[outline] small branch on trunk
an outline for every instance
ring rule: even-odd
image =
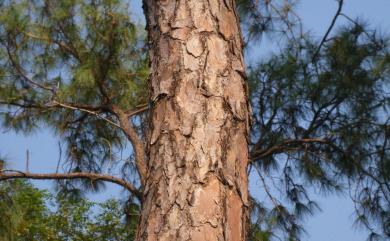
[[[126,115],[129,117],[139,114],[149,109],[149,105],[147,104],[141,104],[143,105],[139,105],[135,107],[136,108],[128,111],[126,111]]]
[[[17,171],[13,170],[2,170],[0,173],[0,181],[12,179],[22,179],[45,180],[59,180],[82,179],[89,179],[93,181],[99,180],[114,183],[119,185],[125,188],[133,194],[134,194],[140,201],[142,197],[142,193],[132,184],[120,178],[108,175],[93,173],[78,172],[72,173],[65,173],[61,174],[57,173],[43,174],[38,174],[34,173]]]

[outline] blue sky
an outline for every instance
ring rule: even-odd
[[[26,150],[30,151],[30,172],[55,172],[58,156],[58,140],[49,130],[42,128],[39,132],[26,136],[5,131],[0,129],[0,154],[6,157],[10,163],[12,168],[24,170]],[[361,241],[366,240],[367,232],[357,230],[352,227],[353,219],[353,209],[352,204],[345,195],[339,197],[317,198],[317,199],[323,211],[306,220],[306,227],[309,235],[303,240],[310,241]],[[337,2],[334,0],[302,0],[298,6],[297,11],[303,21],[305,29],[311,29],[312,34],[322,36],[328,27],[337,7]],[[390,0],[345,0],[344,13],[353,17],[359,17],[369,21],[372,26],[378,27],[385,32],[390,33]],[[97,195],[90,195],[90,197],[97,201],[103,200],[110,197],[118,197],[122,195],[121,189],[113,185],[108,185],[104,193]],[[267,45],[267,40],[261,42],[258,51],[259,57],[266,56],[271,49]],[[133,0],[133,13],[140,16],[142,14],[140,6],[140,0]],[[53,186],[52,182],[38,181],[35,183],[42,188],[49,188]],[[256,186],[256,181],[252,181],[252,186]],[[262,191],[258,187],[254,193]],[[339,24],[345,22],[340,18]]]

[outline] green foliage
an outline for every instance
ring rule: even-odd
[[[3,241],[30,240],[41,240],[49,230],[46,219],[47,211],[45,204],[45,199],[49,198],[48,192],[44,191],[40,191],[27,182],[21,181],[17,181],[13,182],[4,182],[0,183],[0,240]],[[52,239],[44,239],[47,240],[54,240]]]
[[[275,217],[280,231],[295,239],[300,237],[298,230],[303,230],[299,222],[308,214],[310,215],[318,208],[309,195],[311,189],[324,194],[330,194],[348,190],[356,206],[357,221],[374,233],[376,237],[389,237],[390,199],[389,178],[390,134],[388,130],[390,122],[389,107],[390,69],[388,40],[360,23],[354,23],[339,30],[322,49],[318,56],[313,57],[317,47],[317,43],[307,36],[299,42],[300,47],[296,49],[296,43],[289,45],[278,54],[250,67],[249,76],[254,119],[252,138],[252,158],[259,175],[264,180],[264,186],[272,191],[272,196],[278,196],[277,192],[288,201],[276,199],[270,196],[271,203],[257,203],[265,212],[258,221],[264,229],[264,223]]]
[[[111,199],[99,204],[91,202],[85,199],[72,199],[61,195],[55,196],[46,191],[34,188],[30,183],[23,181],[1,182],[0,185],[0,224],[0,241],[64,241],[68,240],[77,241],[122,241],[134,239],[138,215],[138,205],[134,204],[124,212],[124,206],[117,200]],[[131,212],[132,216],[126,216],[125,213]]]
[[[146,81],[148,74],[148,63],[143,45],[144,34],[139,26],[130,19],[128,2],[112,0],[86,1],[24,1],[2,1],[0,8],[2,13],[0,20],[0,103],[8,104],[1,113],[2,127],[28,133],[44,126],[51,128],[65,141],[67,149],[68,171],[102,172],[112,158],[115,149],[123,149],[126,139],[120,129],[104,120],[117,121],[117,117],[108,109],[113,105],[125,111],[131,111],[141,104],[147,103],[147,92]]]
[[[302,21],[295,11],[295,7],[299,1],[295,0],[237,0],[236,2],[237,8],[240,14],[243,30],[243,34],[245,35],[247,44],[250,45],[257,42],[259,40],[265,35],[269,37],[278,37],[287,38],[289,40],[297,41],[303,33]]]

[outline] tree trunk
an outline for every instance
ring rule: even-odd
[[[144,0],[144,7],[147,19],[149,38],[151,66],[150,90],[152,104],[151,125],[148,154],[149,158],[143,201],[143,207],[137,236],[137,240],[192,240],[196,241],[217,240],[245,240],[248,224],[248,183],[247,178],[249,109],[246,84],[244,80],[244,66],[242,52],[242,40],[234,0]]]

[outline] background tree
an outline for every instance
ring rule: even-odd
[[[126,118],[145,110],[146,97],[145,81],[148,74],[147,63],[142,45],[142,37],[138,35],[136,25],[132,23],[125,3],[117,1],[94,1],[90,2],[78,1],[56,2],[26,1],[4,2],[2,8],[4,12],[1,21],[1,46],[2,64],[1,101],[9,107],[9,111],[2,112],[3,127],[28,133],[35,130],[43,124],[56,132],[67,147],[66,152],[67,163],[66,172],[87,173],[101,173],[116,167],[118,150],[124,149],[127,138],[135,141],[135,157],[138,149],[143,148],[143,142],[137,134],[140,122],[136,125]],[[134,165],[134,158],[130,157],[121,167],[126,174]],[[95,185],[99,183],[87,181],[84,185]],[[136,160],[145,158],[141,154]],[[118,122],[121,116],[122,123]],[[132,175],[123,175],[128,178]]]
[[[389,143],[389,53],[388,38],[381,35],[363,22],[351,19],[342,12],[344,2],[339,0],[337,11],[326,32],[320,41],[302,32],[301,23],[293,8],[295,1],[283,4],[273,1],[240,1],[243,17],[249,29],[263,25],[263,31],[254,31],[255,33],[270,34],[286,43],[279,53],[265,60],[252,63],[249,67],[249,77],[254,118],[251,153],[252,165],[266,189],[269,202],[257,203],[258,228],[263,229],[268,236],[273,236],[283,230],[289,238],[295,239],[303,230],[299,224],[301,218],[318,210],[318,206],[311,199],[308,189],[314,188],[325,194],[343,192],[348,192],[355,204],[357,223],[371,230],[370,239],[374,240],[389,237]],[[350,23],[331,34],[337,20],[342,17]],[[259,35],[248,35],[249,40],[256,41]]]
[[[299,240],[303,232],[302,221],[305,216],[313,214],[318,208],[308,191],[313,188],[327,194],[348,192],[355,204],[357,221],[371,231],[370,239],[390,238],[390,212],[389,105],[389,56],[388,39],[362,22],[350,18],[342,13],[343,1],[338,1],[339,7],[324,36],[318,40],[306,33],[294,8],[296,1],[261,1],[241,0],[236,2],[241,15],[245,46],[252,48],[265,35],[275,37],[280,43],[280,52],[266,60],[248,63],[247,73],[253,114],[250,144],[251,163],[248,172],[257,174],[268,200],[261,202],[252,199],[251,240],[273,240],[278,237],[288,240]],[[42,126],[50,126],[66,143],[67,173],[85,173],[83,182],[63,182],[65,188],[96,187],[102,183],[88,173],[104,173],[108,170],[123,170],[123,177],[135,196],[140,196],[135,187],[142,187],[145,165],[146,138],[148,134],[148,106],[153,107],[157,98],[148,104],[146,81],[148,70],[142,35],[130,19],[126,4],[122,1],[8,1],[2,3],[1,30],[1,63],[0,102],[5,106],[2,118],[4,127],[28,133]],[[127,142],[132,143],[133,154],[125,161],[119,162],[118,153],[125,148]],[[351,23],[335,31],[334,26],[339,18],[347,19]],[[2,171],[2,177],[22,177],[16,172]],[[31,173],[23,173],[24,177],[32,177]],[[139,175],[134,175],[135,166]]]
[[[74,198],[65,196],[61,194],[55,196],[46,190],[40,190],[34,187],[28,182],[20,180],[14,180],[0,183],[0,195],[1,199],[0,206],[1,215],[0,220],[0,241],[25,241],[29,240],[52,241],[72,240],[77,241],[99,240],[103,241],[110,240],[132,240],[135,236],[137,221],[137,217],[135,214],[138,210],[138,206],[130,205],[124,213],[124,208],[126,205],[117,200],[110,199],[105,202],[100,204],[94,203],[82,198]]]

